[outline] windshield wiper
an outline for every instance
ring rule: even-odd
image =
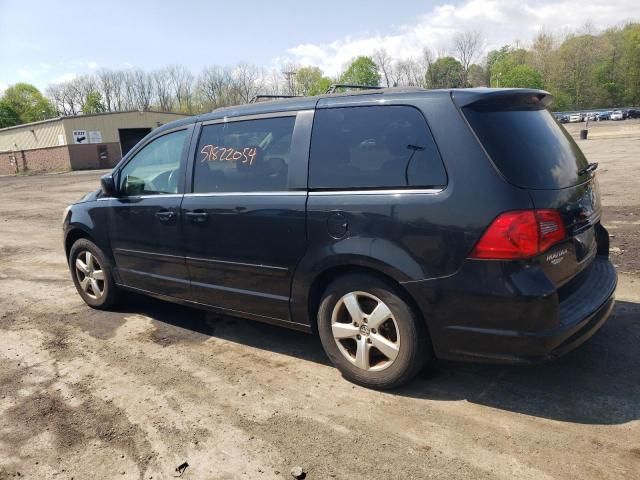
[[[578,176],[581,176],[587,173],[595,172],[598,166],[598,162],[592,162],[594,163],[589,163],[589,165],[579,171],[578,172]]]

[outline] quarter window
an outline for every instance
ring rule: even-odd
[[[154,140],[141,149],[120,171],[119,182],[119,191],[126,196],[132,196],[150,194],[174,194],[178,192],[180,164],[185,141],[187,134],[187,130],[180,130],[162,136]]]
[[[196,154],[193,192],[198,193],[268,191],[281,191],[287,189],[291,142],[295,121],[295,116],[281,117],[214,124],[203,126]]]
[[[320,109],[315,112],[310,154],[309,188],[326,189],[412,187],[442,186],[446,184],[446,174],[436,146],[422,114],[415,108],[403,106],[372,106]]]

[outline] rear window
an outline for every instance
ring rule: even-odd
[[[510,182],[521,187],[535,189],[557,189],[573,186],[583,181],[578,173],[588,165],[586,158],[569,134],[544,107],[535,105],[499,105],[491,104],[474,104],[463,108],[463,113],[496,166]]]
[[[446,184],[446,174],[436,146],[422,114],[414,108],[405,106],[365,106],[322,109],[315,111],[310,154],[309,187],[319,189],[341,189],[442,186]]]

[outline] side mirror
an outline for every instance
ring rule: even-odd
[[[117,191],[115,181],[113,175],[111,173],[103,175],[100,180],[101,184],[101,188],[104,195],[110,197],[116,196]]]

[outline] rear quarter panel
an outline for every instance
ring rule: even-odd
[[[508,184],[495,170],[446,91],[437,95],[421,93],[398,96],[391,95],[327,98],[320,101],[317,108],[342,106],[385,105],[410,105],[418,108],[425,116],[441,155],[448,175],[448,185],[439,193],[350,194],[325,192],[321,195],[310,192],[307,204],[307,227],[308,249],[297,270],[292,287],[292,316],[295,322],[308,323],[309,288],[317,277],[329,268],[338,265],[364,266],[384,273],[400,283],[444,277],[454,274],[462,265],[477,240],[494,217],[505,210],[532,208],[530,198],[526,191]],[[328,219],[338,211],[348,223],[348,233],[342,238],[336,239],[329,234]]]

